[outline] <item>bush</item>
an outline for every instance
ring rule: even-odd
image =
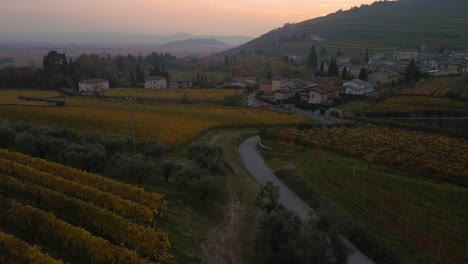
[[[38,156],[38,152],[37,145],[38,142],[36,137],[32,134],[26,131],[19,133],[16,137],[14,143],[15,149],[19,150],[19,151],[32,156]]]
[[[235,94],[233,95],[228,95],[224,97],[223,101],[223,105],[234,106],[241,106],[243,102],[242,103],[243,97],[241,94]]]
[[[212,174],[216,174],[225,175],[225,168],[222,148],[214,145],[206,144],[199,144],[197,145],[193,145],[188,148],[188,159],[194,161],[197,166],[202,169],[206,170]]]
[[[7,148],[13,145],[14,145],[16,136],[16,131],[12,126],[12,125],[6,122],[2,122],[0,125],[0,147],[3,148]]]
[[[209,196],[207,195],[214,196],[221,194],[223,189],[224,184],[224,180],[221,176],[217,175],[217,176],[208,175],[201,169],[194,164],[185,166],[175,174],[175,180],[178,185],[188,188],[192,193],[198,196],[200,200],[204,200]]]

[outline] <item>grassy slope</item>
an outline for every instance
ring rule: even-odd
[[[258,48],[267,50],[272,48],[278,52],[280,47],[288,46],[291,40],[280,40],[285,36],[297,34],[316,34],[321,36],[325,41],[319,42],[319,46],[325,46],[331,52],[341,49],[348,53],[358,54],[368,48],[373,52],[378,51],[383,51],[390,55],[394,48],[403,47],[417,48],[424,40],[428,47],[446,47],[463,49],[468,39],[468,30],[465,26],[468,22],[468,18],[465,11],[468,7],[468,2],[463,0],[402,0],[398,2],[392,2],[380,3],[362,7],[358,9],[334,13],[327,16],[318,18],[287,26],[270,32],[231,51],[237,51],[243,49]],[[310,44],[302,46],[295,43],[294,47],[301,51],[308,51]],[[301,40],[301,44],[310,42]]]
[[[268,164],[275,170],[281,168],[292,168],[302,172],[306,180],[310,181],[314,187],[320,194],[333,200],[346,210],[356,219],[367,227],[374,234],[383,239],[405,256],[410,263],[431,263],[433,259],[438,257],[438,247],[441,242],[441,263],[458,263],[464,260],[464,245],[466,237],[467,209],[464,205],[468,196],[468,190],[449,185],[441,185],[417,179],[399,176],[404,173],[377,166],[370,168],[363,161],[336,154],[317,151],[265,140],[265,144],[273,146],[274,151],[262,153]],[[383,211],[383,218],[381,219],[380,195],[381,186],[384,186]],[[406,219],[409,219],[409,233],[405,239]],[[307,202],[307,194],[298,192]],[[299,190],[300,186],[290,186],[294,189]],[[353,177],[353,166],[355,173]]]
[[[209,252],[212,257],[226,257],[224,251],[233,250],[235,255],[245,263],[250,263],[252,256],[252,236],[246,239],[245,234],[253,234],[255,210],[254,203],[257,191],[257,186],[255,182],[243,168],[237,153],[237,138],[254,133],[259,129],[246,128],[244,129],[217,129],[208,131],[200,135],[193,143],[215,143],[223,148],[226,160],[233,169],[227,176],[227,192],[222,199],[204,201],[202,202],[173,185],[164,185],[157,181],[147,182],[144,186],[146,190],[153,191],[166,194],[169,204],[166,218],[162,222],[161,228],[168,233],[173,248],[171,252],[174,256],[174,263],[212,263],[207,257],[202,247],[207,247],[215,252]],[[231,206],[231,199],[233,194],[240,205],[242,213],[233,219],[226,216]],[[184,162],[186,147],[171,152],[167,158],[175,161]],[[235,230],[226,229],[227,221],[236,221]],[[225,233],[237,231],[232,237],[225,238],[219,236]],[[218,247],[212,248],[213,243],[219,243]]]

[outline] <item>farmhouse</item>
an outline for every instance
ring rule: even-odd
[[[280,88],[274,92],[274,100],[277,101],[288,99],[294,97],[297,93],[302,91],[306,89],[308,87],[308,83],[305,81],[301,79],[286,79],[288,80],[283,80],[279,82]]]
[[[262,93],[265,95],[271,95],[272,93],[272,80],[270,79],[264,79],[260,80],[260,90],[264,92]]]
[[[395,50],[394,53],[393,59],[398,61],[402,60],[406,60],[417,59],[419,55],[419,52],[416,50]]]
[[[167,83],[166,78],[159,76],[151,76],[145,80],[144,88],[149,89],[163,89],[167,88]]]
[[[169,83],[169,88],[174,89],[178,89],[191,88],[193,85],[192,81],[187,79],[181,79],[177,80],[171,80]]]
[[[374,85],[371,83],[357,79],[353,79],[352,81],[348,81],[343,83],[344,93],[350,95],[361,95],[370,93],[374,92]]]
[[[95,78],[91,79],[86,79],[79,81],[79,92],[82,93],[96,93],[101,92],[107,89],[109,89],[109,83],[107,80],[98,78]]]
[[[334,100],[340,98],[340,92],[342,91],[342,87],[332,84],[319,84],[311,87],[310,87],[308,99],[307,103],[312,104],[328,105],[332,104]],[[305,99],[307,98],[302,95],[301,94],[301,98]]]

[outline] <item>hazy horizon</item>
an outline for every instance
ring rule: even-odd
[[[332,13],[340,9],[346,10],[353,6],[371,3],[375,0],[299,0],[291,2],[256,0],[222,0],[218,1],[208,0],[201,0],[194,3],[190,1],[174,0],[170,2],[139,0],[105,0],[97,1],[85,0],[77,1],[73,0],[65,2],[58,0],[3,0],[0,4],[0,33],[11,33],[20,32],[24,33],[75,32],[100,32],[129,33],[153,35],[171,35],[176,33],[185,32],[196,35],[232,35],[256,37],[274,28],[280,27],[286,23],[294,23]]]

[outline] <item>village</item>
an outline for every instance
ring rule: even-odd
[[[352,117],[353,113],[345,113],[342,108],[343,102],[349,102],[354,98],[371,97],[381,95],[387,91],[406,84],[409,80],[407,74],[409,65],[414,62],[417,68],[418,78],[411,83],[416,83],[430,77],[458,76],[468,72],[468,53],[448,50],[428,52],[423,44],[419,49],[394,50],[392,58],[387,58],[384,53],[378,52],[367,58],[364,63],[356,63],[350,55],[341,55],[335,59],[338,74],[329,74],[331,65],[326,58],[317,58],[318,61],[322,61],[321,69],[314,74],[300,78],[260,78],[252,76],[233,76],[230,81],[216,87],[217,88],[236,88],[243,89],[245,93],[252,93],[247,100],[243,100],[241,105],[253,107],[271,107],[277,109],[293,109],[312,110],[315,116],[324,115],[329,109],[336,109],[338,117]],[[162,76],[154,75],[144,79],[144,89],[185,89],[200,88],[198,79],[192,78],[177,78],[169,80]],[[99,95],[103,91],[110,88],[108,80],[98,78],[80,80],[79,85],[79,92],[83,95]]]

